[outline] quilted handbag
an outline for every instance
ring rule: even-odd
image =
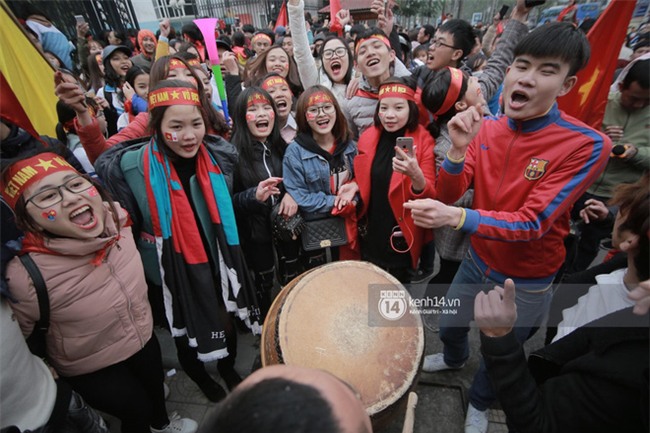
[[[288,219],[278,213],[279,211],[280,203],[277,203],[272,209],[270,217],[271,219],[272,232],[274,239],[285,242],[289,242],[297,239],[300,235],[304,228],[305,224],[302,214],[298,213]]]
[[[311,251],[331,247],[335,247],[347,244],[348,240],[346,231],[345,222],[343,218],[326,214],[304,214],[305,226],[302,235],[302,243],[304,251]]]

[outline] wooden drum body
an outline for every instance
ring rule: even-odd
[[[369,314],[378,314],[377,305],[369,294],[369,290],[389,289],[406,291],[399,281],[383,270],[367,262],[343,261],[322,266],[299,276],[286,286],[276,298],[268,314],[263,328],[261,354],[263,366],[282,363],[326,370],[353,386],[358,391],[376,429],[382,427],[396,414],[404,409],[407,395],[416,383],[424,352],[424,331],[419,315],[406,314],[399,320],[399,326],[389,322],[384,325],[369,326]]]

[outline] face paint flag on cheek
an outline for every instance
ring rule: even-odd
[[[88,191],[88,195],[91,197],[95,197],[100,194],[99,193],[98,191],[95,187],[91,187]]]
[[[176,132],[170,132],[172,133],[166,132],[164,134],[165,139],[172,142],[178,142],[178,138]]]
[[[247,122],[251,122],[255,121],[256,117],[257,116],[253,113],[247,113],[246,116],[246,120]]]
[[[317,116],[317,114],[308,112],[307,111],[306,116],[307,120],[310,121],[315,120]]]
[[[43,218],[44,218],[50,221],[54,221],[57,214],[56,211],[52,210],[50,210],[50,211],[42,213]]]

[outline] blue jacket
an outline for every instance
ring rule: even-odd
[[[294,198],[302,212],[315,213],[328,213],[332,210],[336,196],[330,193],[330,168],[328,162],[321,156],[304,148],[294,140],[286,150],[283,162],[283,182],[287,191]],[[350,142],[343,154],[347,161],[346,165],[353,174],[353,161],[357,153],[357,147],[355,142]]]

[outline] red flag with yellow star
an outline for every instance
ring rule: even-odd
[[[609,91],[617,65],[616,60],[625,39],[627,28],[637,2],[626,0],[613,0],[598,19],[587,35],[591,46],[591,57],[587,66],[577,74],[578,81],[570,93],[558,99],[559,108],[568,114],[581,120],[595,129],[600,129],[605,111]]]

